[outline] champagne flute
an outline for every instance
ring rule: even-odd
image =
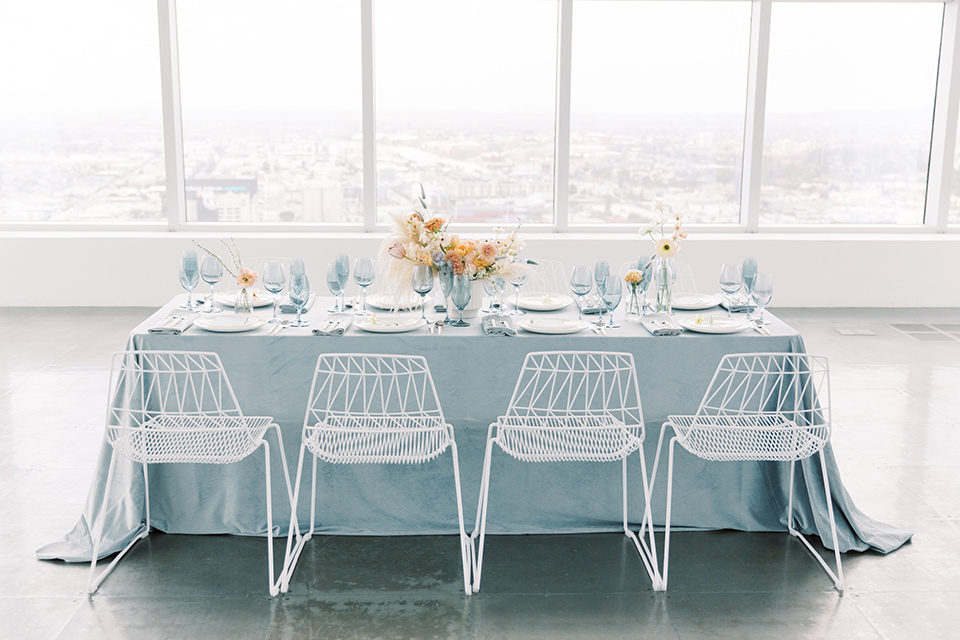
[[[296,321],[290,324],[291,327],[300,327],[309,326],[309,322],[302,320],[301,315],[310,295],[310,285],[308,277],[305,273],[296,273],[291,275],[289,286],[289,296],[291,303],[295,306],[297,315]]]
[[[619,328],[622,326],[614,322],[614,312],[622,298],[623,288],[625,284],[623,280],[617,276],[607,275],[603,281],[603,291],[601,295],[602,302],[610,314],[610,320],[606,326],[609,328]]]
[[[214,285],[221,280],[223,275],[223,266],[219,258],[208,254],[205,254],[201,261],[200,268],[200,275],[204,282],[210,285],[209,307],[205,313],[220,313],[222,310],[216,307],[214,303]]]
[[[449,313],[450,295],[451,297],[454,280],[454,273],[452,265],[447,260],[440,264],[438,272],[438,278],[444,298],[444,305],[445,313],[444,324],[452,324],[454,321],[450,318]]]
[[[269,262],[264,265],[263,280],[264,288],[269,292],[274,295],[273,314],[272,318],[267,322],[271,324],[278,324],[280,320],[277,315],[277,308],[279,304],[280,298],[279,294],[283,289],[286,284],[286,278],[282,263],[278,262]]]
[[[640,298],[641,311],[641,316],[647,315],[646,293],[652,280],[652,269],[653,261],[655,256],[651,255],[647,256],[643,256],[638,259],[637,266],[638,270],[642,272],[642,277],[638,285],[641,293]]]
[[[421,318],[426,325],[428,322],[425,316],[425,310],[426,306],[425,302],[426,296],[434,288],[434,276],[432,266],[421,264],[415,267],[411,277],[411,284],[414,291],[420,295],[421,299]]]
[[[732,308],[734,304],[733,294],[740,290],[742,283],[741,265],[734,263],[726,263],[722,265],[719,283],[721,289],[727,298],[728,318],[732,316]]]
[[[758,271],[757,259],[753,257],[746,257],[743,261],[741,270],[743,289],[746,295],[746,302],[748,309],[746,318],[751,319],[751,298]]]
[[[188,293],[188,298],[187,302],[178,308],[193,311],[198,309],[199,305],[194,302],[192,298],[192,292],[198,284],[199,280],[199,270],[197,256],[196,252],[192,250],[187,250],[183,252],[180,264],[179,278],[181,285]]]
[[[343,311],[340,304],[340,297],[343,292],[343,285],[338,270],[338,265],[335,261],[327,264],[326,279],[328,288],[335,297],[333,308],[327,311],[335,313]]]
[[[573,268],[570,283],[571,289],[574,294],[578,296],[578,302],[579,314],[578,319],[582,321],[583,317],[583,298],[592,288],[593,282],[589,267],[578,265]]]
[[[459,319],[450,325],[459,327],[468,326],[470,325],[463,320],[463,311],[470,302],[472,293],[473,282],[467,273],[454,275],[451,296],[452,301],[459,310]]]
[[[358,258],[355,263],[354,268],[354,280],[362,289],[362,308],[354,314],[358,316],[368,316],[372,313],[366,309],[366,289],[375,281],[375,269],[373,260],[370,258]]]
[[[515,290],[514,309],[511,311],[511,315],[525,315],[525,313],[519,306],[519,299],[520,289],[527,280],[527,275],[524,273],[518,273],[511,280],[511,284],[514,286]]]
[[[595,264],[593,273],[597,291],[598,304],[600,311],[600,316],[597,325],[601,327],[604,323],[604,317],[605,305],[602,300],[603,294],[603,288],[605,279],[610,273],[610,266],[608,261],[604,260],[598,260]]]
[[[345,299],[344,301],[346,287],[349,281],[350,267],[350,257],[346,254],[337,254],[335,258],[336,269],[340,284],[341,290],[339,302],[339,312],[345,312]]]
[[[757,326],[764,326],[771,323],[764,319],[764,309],[771,301],[773,294],[773,281],[771,273],[758,273],[753,288],[753,297],[759,310],[759,316],[756,320]]]

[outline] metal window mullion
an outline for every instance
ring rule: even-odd
[[[555,136],[554,197],[554,216],[555,230],[559,232],[566,231],[569,227],[569,173],[570,139],[571,86],[572,38],[572,24],[573,0],[561,0],[559,5],[557,55],[557,82]]]
[[[760,204],[760,195],[767,82],[768,73],[771,14],[771,0],[752,0],[750,47],[745,117],[743,157],[740,202],[740,222],[745,225],[747,232],[755,232],[759,230]]]
[[[363,177],[363,229],[367,232],[376,231],[377,209],[376,131],[375,71],[374,48],[374,13],[373,0],[361,0],[361,50],[362,94],[362,135]]]
[[[166,197],[166,207],[168,230],[173,231],[181,229],[186,221],[185,190],[185,174],[183,158],[182,113],[181,107],[176,12],[176,0],[157,0],[158,13],[162,108]]]
[[[960,9],[957,2],[945,3],[931,140],[931,145],[926,202],[924,216],[924,226],[930,230],[945,234],[948,225],[958,122],[958,107],[960,103],[960,37]]]

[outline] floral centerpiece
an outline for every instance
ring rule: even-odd
[[[216,254],[194,241],[194,244],[204,252],[218,261],[227,273],[231,274],[239,288],[235,304],[236,313],[252,313],[253,305],[253,297],[257,291],[251,289],[259,278],[259,274],[251,269],[244,267],[235,241],[231,238],[228,242],[221,239],[220,241],[226,248],[230,256],[233,267],[229,266]]]
[[[388,288],[399,292],[408,288],[415,265],[430,265],[436,271],[448,264],[455,275],[467,274],[471,280],[484,280],[498,278],[508,281],[528,273],[530,262],[520,258],[519,253],[526,246],[518,233],[520,227],[509,233],[499,227],[493,229],[494,237],[483,239],[467,239],[449,231],[449,221],[440,217],[428,216],[425,193],[421,184],[420,208],[409,214],[397,214],[392,217],[390,230],[381,245],[379,253],[380,263],[385,266],[384,279]]]
[[[651,271],[656,282],[656,312],[672,313],[671,300],[671,286],[676,277],[673,257],[680,249],[680,240],[685,239],[687,235],[682,215],[678,213],[671,217],[665,212],[663,202],[658,200],[654,203],[657,215],[650,223],[640,230],[642,234],[649,236],[656,246],[656,257]]]

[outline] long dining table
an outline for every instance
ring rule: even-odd
[[[422,327],[406,333],[367,333],[352,325],[343,336],[314,336],[312,329],[323,324],[334,299],[319,297],[304,317],[312,326],[271,332],[270,324],[244,333],[213,333],[194,325],[178,336],[148,332],[177,310],[186,296],[178,296],[131,331],[126,349],[204,351],[219,354],[244,414],[272,416],[280,426],[290,473],[295,477],[305,414],[316,360],[323,353],[406,354],[425,356],[431,370],[446,420],[453,425],[458,446],[465,524],[469,533],[474,521],[488,427],[506,409],[525,355],[533,351],[586,350],[629,352],[635,358],[646,434],[643,452],[649,472],[653,464],[661,425],[669,414],[694,413],[721,358],[729,353],[804,352],[804,342],[798,332],[768,312],[770,323],[763,333],[751,330],[721,335],[686,332],[677,336],[654,336],[638,324],[623,322],[602,334],[587,330],[565,336],[521,332],[515,336],[485,336],[478,316],[465,328],[446,326],[439,335]],[[417,465],[319,464],[316,530],[321,534],[366,535],[417,535],[450,534],[458,532],[451,456],[448,451],[432,462]],[[621,531],[621,464],[603,463],[524,463],[494,449],[487,531],[491,534],[530,534]],[[168,533],[266,535],[262,454],[228,465],[165,464],[149,466],[151,526]],[[676,461],[672,526],[704,530],[786,531],[789,464],[773,462],[706,462],[680,451]],[[825,449],[841,550],[892,552],[910,538],[912,533],[875,521],[858,510],[842,482],[830,444]],[[116,553],[144,526],[144,486],[141,467],[121,458],[114,473],[100,556]],[[66,536],[37,550],[38,558],[89,561],[92,551],[91,532],[104,490],[111,451],[104,443],[81,519]],[[800,463],[794,505],[799,529],[831,543],[819,461],[814,458]],[[275,533],[285,535],[290,517],[282,466],[273,459],[273,506]],[[638,527],[644,510],[639,457],[629,459],[630,520]],[[667,466],[663,462],[658,472],[651,501],[655,524],[664,523]],[[309,523],[310,500],[301,498],[297,515],[302,528]],[[677,317],[726,315],[726,311],[677,312]],[[573,307],[548,313],[550,317],[575,318],[577,311]],[[305,466],[301,496],[309,497],[309,468]],[[255,309],[256,315],[269,316],[270,307]],[[434,320],[443,315],[431,309],[427,315]]]

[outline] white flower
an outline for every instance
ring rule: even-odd
[[[660,257],[671,257],[676,254],[679,249],[678,243],[673,239],[669,237],[665,237],[660,239],[657,244],[656,251]]]

